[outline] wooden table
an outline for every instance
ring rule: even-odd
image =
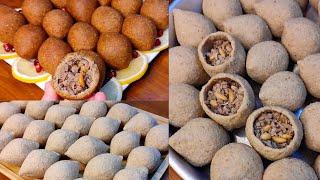
[[[159,54],[155,60],[150,64],[149,69],[143,78],[136,82],[130,85],[128,89],[126,89],[123,95],[123,100],[139,100],[168,101],[168,49]],[[9,65],[2,61],[0,61],[0,100],[4,101],[11,100],[32,100],[39,99],[43,96],[43,92],[40,88],[33,84],[26,84],[16,80],[12,77],[11,73],[11,69]],[[12,7],[20,7],[23,0],[0,0],[0,4],[6,4]]]

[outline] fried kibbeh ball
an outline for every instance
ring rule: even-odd
[[[99,2],[101,6],[109,6],[111,4],[111,0],[98,0],[98,2]]]
[[[51,1],[54,5],[55,7],[60,8],[65,8],[67,5],[67,0],[51,0]]]
[[[55,9],[47,13],[44,18],[42,24],[43,27],[48,34],[50,36],[62,39],[67,36],[68,33],[70,29],[73,24],[73,20],[70,14],[64,11],[59,9]]]
[[[71,27],[69,32],[68,35],[68,42],[74,51],[87,50],[92,50],[95,48],[99,38],[99,34],[97,30],[94,27],[87,23],[83,22],[78,22]]]
[[[27,22],[23,15],[17,12],[13,9],[9,7],[4,5],[0,5],[0,41],[6,43],[13,45],[14,37],[14,35],[16,32],[21,26],[26,24]]]
[[[51,4],[50,0],[24,0],[21,9],[22,7],[22,12],[23,14],[29,22],[30,23],[34,25],[41,25],[42,23],[43,17],[44,19],[45,14],[53,9],[53,5]]]
[[[28,59],[36,58],[37,56],[38,51],[43,42],[47,39],[47,35],[45,31],[39,26],[31,25],[33,24],[29,24],[23,26],[19,28],[15,35],[13,44],[16,51],[19,56],[23,58]]]
[[[70,14],[78,21],[90,23],[91,19],[91,17],[96,8],[97,8],[98,4],[97,0],[68,0],[67,3],[67,9]]]
[[[38,52],[38,59],[41,65],[44,69],[47,72],[53,75],[57,67],[65,56],[72,51],[71,47],[68,44],[61,40],[53,37],[50,37],[42,44]]]
[[[124,20],[120,12],[110,7],[105,6],[101,6],[95,10],[92,16],[91,23],[100,33],[112,32],[116,32],[117,33],[121,32],[123,21]]]
[[[138,49],[138,50],[145,51],[149,50],[153,48],[156,40],[157,34],[157,30],[155,24],[149,19],[143,16],[139,15],[131,15],[127,17],[126,17],[123,24],[122,31],[123,34],[128,37],[134,46],[134,47]]]
[[[158,29],[162,29],[163,30],[168,28],[169,20],[168,16],[169,12],[168,11],[169,1],[167,0],[145,0],[141,8],[140,14],[149,18],[154,21]]]
[[[132,52],[133,54],[132,46],[129,39],[125,36],[121,34],[117,33],[105,33],[100,36],[99,42],[98,40],[97,50],[99,54],[109,66],[110,66],[117,69],[124,69],[128,67],[130,62],[132,59]]]
[[[138,14],[142,5],[143,1],[141,0],[112,0],[111,2],[111,6],[122,13],[122,15],[126,17],[127,16],[131,14]]]

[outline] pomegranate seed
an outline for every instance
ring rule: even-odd
[[[158,30],[157,35],[159,37],[163,36],[163,30],[159,29],[161,30]]]
[[[155,46],[160,46],[161,45],[161,41],[158,39],[156,39],[154,46],[157,47]]]
[[[33,63],[34,63],[34,66],[39,65],[40,65],[39,60],[37,59],[35,59]]]
[[[132,53],[133,58],[138,58],[139,57],[139,53],[137,51],[133,51],[133,55]]]
[[[39,73],[42,71],[42,68],[40,64],[36,64],[38,65],[35,65],[36,72]]]
[[[10,52],[13,48],[13,46],[7,43],[5,43],[4,42],[3,47],[6,52]]]
[[[112,77],[116,77],[117,74],[115,70],[111,70]]]

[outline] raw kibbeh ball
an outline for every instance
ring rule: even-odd
[[[106,116],[107,117],[117,120],[121,121],[121,124],[124,125],[135,115],[139,112],[134,108],[129,105],[122,103],[118,103],[111,107],[109,111]]]
[[[138,133],[127,131],[121,131],[112,138],[110,145],[110,152],[113,154],[125,157],[127,157],[131,151],[135,148],[139,146],[140,142],[140,136]]]
[[[109,144],[111,140],[118,131],[120,126],[120,121],[111,118],[105,117],[100,117],[94,121],[90,128],[89,135],[90,136],[95,137]]]
[[[2,150],[8,143],[14,139],[13,133],[11,132],[4,131],[0,131],[0,151],[2,151]]]
[[[36,120],[43,120],[45,118],[47,111],[54,103],[54,101],[29,101],[26,107],[25,114]]]
[[[232,17],[242,15],[242,10],[241,5],[239,0],[227,0],[229,1],[223,0],[203,0],[202,6],[203,14],[212,20],[214,24],[219,30],[223,30],[223,22],[228,19]]]
[[[299,73],[301,77],[304,82],[307,89],[310,94],[315,97],[320,98],[320,83],[319,85],[320,79],[319,69],[320,67],[320,54],[316,54],[308,56],[303,60],[298,62],[299,72]]]
[[[170,13],[168,12],[169,6],[169,1],[167,0],[145,0],[141,8],[140,14],[153,20],[155,23],[158,29],[160,29],[164,30],[168,28],[169,22],[168,14]]]
[[[317,24],[310,20],[306,18],[294,18],[289,20],[284,23],[284,30],[281,39],[282,44],[285,46],[289,53],[292,60],[296,62],[302,60],[306,57],[312,54],[319,53],[320,51],[320,28]]]
[[[14,41],[14,36],[16,32],[19,28],[27,23],[27,22],[23,15],[17,12],[13,9],[9,7],[4,5],[0,5],[0,41],[4,43],[8,43],[12,45],[13,45]]]
[[[87,23],[82,22],[78,22],[71,27],[69,32],[68,35],[68,42],[74,51],[85,50],[93,50],[96,46],[99,38],[99,34],[97,30],[94,27]]]
[[[55,9],[47,13],[46,14],[43,19],[42,25],[44,29],[48,34],[50,36],[62,39],[66,37],[69,31],[73,24],[73,20],[71,16],[65,11],[59,9]]]
[[[266,81],[269,77],[278,72],[287,70],[289,63],[289,56],[285,48],[282,44],[275,41],[266,41],[257,44],[251,48],[248,52],[246,62],[246,67],[247,73],[250,77],[252,79],[257,82],[261,84]]]
[[[261,100],[264,106],[270,105],[271,106],[280,106],[288,109],[294,111],[301,107],[304,103],[307,95],[307,91],[301,78],[296,74],[292,72],[287,71],[283,71],[275,74],[269,77],[263,84],[261,88],[259,93],[259,97]]]
[[[59,105],[54,105],[50,107],[47,112],[44,120],[46,120],[50,122],[54,123],[57,128],[61,128],[67,118],[72,115],[76,113],[76,109],[71,107]]]
[[[135,179],[147,180],[148,178],[148,169],[144,167],[140,168],[126,168],[119,171],[118,172],[114,177],[114,180],[117,180],[132,179],[130,178]]]
[[[127,122],[123,129],[123,130],[128,131],[135,132],[139,134],[143,137],[145,137],[152,127],[156,126],[157,124],[157,122],[155,118],[148,114],[144,113],[138,113],[130,119],[128,123]]]
[[[121,31],[124,18],[122,17],[121,13],[114,9],[110,7],[105,6],[101,6],[95,10],[92,16],[91,20],[91,24],[101,33],[107,33],[109,32],[120,33]]]
[[[100,117],[104,117],[107,113],[107,109],[108,111],[107,105],[102,101],[87,101],[87,102],[83,104],[79,114],[81,115],[90,117],[94,119],[94,120]]]
[[[209,75],[209,76],[213,76],[219,73],[226,73],[245,74],[245,68],[246,54],[244,48],[238,40],[227,33],[223,32],[217,32],[209,35],[203,39],[200,43],[198,47],[198,53],[199,59],[204,69]]]
[[[176,83],[183,83],[193,85],[195,86],[202,85],[208,81],[209,80],[209,76],[208,75],[204,70],[198,58],[197,50],[193,47],[181,46],[175,46],[177,47],[170,48],[169,53],[169,81],[171,84]]]
[[[314,170],[308,164],[301,160],[293,158],[285,158],[274,162],[267,167],[264,173],[263,178],[264,180],[285,179],[298,180],[300,179],[317,180],[317,176]]]
[[[319,122],[320,108],[320,102],[315,102],[305,107],[300,117],[300,119],[303,125],[304,133],[304,141],[307,147],[312,150],[318,152],[320,152],[320,142],[319,138],[317,138],[319,135],[320,121]]]
[[[262,179],[264,169],[262,160],[259,155],[254,149],[249,146],[245,144],[237,143],[231,143],[221,148],[221,149],[216,152],[212,160],[211,165],[210,175],[212,180],[236,179],[242,179],[255,180]]]
[[[213,157],[218,150],[225,145],[229,143],[230,139],[228,133],[219,125],[210,119],[206,118],[197,118],[191,120],[184,126],[169,138],[169,145],[179,154],[191,164],[197,167],[201,167],[206,165],[210,163]]]
[[[33,119],[28,116],[24,114],[18,113],[20,114],[15,114],[9,117],[2,126],[1,130],[9,132],[12,132],[14,137],[17,138],[22,137],[27,127],[33,120]]]
[[[199,98],[200,98],[200,102],[203,109],[209,117],[222,126],[228,130],[232,130],[244,126],[246,122],[247,118],[251,113],[255,107],[255,98],[254,93],[249,83],[245,79],[238,75],[234,74],[221,73],[212,77],[207,84],[202,87]]]
[[[52,75],[54,75],[56,69],[65,56],[72,51],[71,47],[66,43],[62,40],[53,37],[49,37],[40,47],[38,53],[38,59],[40,63],[41,67],[43,67],[44,70]]]
[[[53,132],[52,132],[48,138],[45,148],[47,150],[54,151],[60,154],[64,154],[67,150],[79,137],[79,133],[72,131],[63,129],[59,129]]]
[[[181,9],[175,9],[173,12],[174,22],[174,26],[177,38],[178,41],[180,45],[185,46],[190,46],[197,47],[198,45],[202,40],[204,38],[208,35],[212,33],[216,32],[216,29],[212,22],[206,17],[201,14],[189,11],[179,10]]]
[[[61,180],[66,179],[64,180],[71,179],[75,179],[79,177],[80,163],[76,161],[68,160],[61,160],[51,165],[46,171],[44,175],[44,180],[55,180],[59,179]]]
[[[130,62],[133,58],[132,53],[133,55],[133,51],[131,43],[129,39],[125,36],[121,34],[117,33],[105,33],[100,36],[97,46],[97,50],[99,54],[104,60],[108,65],[116,69],[124,69],[128,67],[130,63]]]
[[[76,114],[69,116],[65,121],[61,129],[67,129],[76,132],[80,134],[80,136],[88,135],[90,128],[93,122],[93,121],[91,118],[84,116]]]
[[[151,147],[141,146],[132,150],[129,155],[127,159],[126,169],[127,168],[135,168],[144,167],[148,168],[148,172],[151,174],[153,173],[160,164],[161,162],[161,156],[160,152],[156,149]]]
[[[128,37],[132,43],[134,47],[141,51],[145,51],[150,50],[154,47],[157,35],[157,30],[155,25],[153,21],[146,17],[139,15],[130,15],[125,18],[122,28],[122,34]]]
[[[189,120],[199,117],[201,117],[205,114],[200,104],[199,97],[199,91],[195,88],[192,86],[185,84],[180,83],[178,84],[173,84],[169,85],[169,123],[174,126],[177,127],[181,127],[185,125]]]
[[[13,44],[17,54],[23,58],[28,59],[36,58],[38,53],[38,51],[43,42],[47,39],[47,35],[45,31],[39,26],[37,26],[30,24],[22,26],[21,26],[15,34],[14,39],[14,44]]]
[[[168,150],[169,131],[169,125],[167,124],[161,124],[163,125],[158,125],[150,129],[145,139],[145,146],[153,147],[157,149],[161,152],[167,152]]]
[[[141,0],[112,0],[111,2],[111,6],[115,9],[122,13],[123,16],[126,17],[132,14],[138,14],[142,5],[143,1]]]
[[[254,111],[248,118],[245,129],[246,135],[251,145],[260,155],[269,160],[275,161],[289,156],[298,149],[301,143],[303,136],[303,131],[301,123],[292,112],[284,108],[276,106],[266,106],[261,108]]]
[[[47,12],[51,11],[53,8],[52,4],[51,4],[50,0],[24,0],[21,7],[22,9],[22,13],[31,24],[41,26],[42,24],[43,19]]]
[[[256,15],[252,15],[248,14],[246,15],[236,16],[229,19],[223,22],[223,27],[225,32],[228,33],[239,40],[241,42],[245,49],[249,49],[256,44],[265,41],[272,40],[272,35],[267,24],[266,23],[262,18]]]
[[[89,23],[90,23],[92,15],[96,8],[97,8],[98,4],[97,0],[67,0],[67,9],[70,14],[78,21]]]
[[[23,135],[23,138],[37,142],[41,145],[39,146],[45,146],[46,143],[49,136],[55,129],[54,123],[48,121],[42,120],[35,120],[31,122],[30,122],[25,131]]]
[[[12,103],[8,102],[3,102],[1,103],[0,104],[0,123],[1,125],[5,123],[5,122],[9,117],[13,115],[21,112],[21,111],[20,107]]]
[[[281,37],[282,34],[284,29],[285,23],[288,19],[293,18],[302,17],[303,15],[298,3],[296,1],[292,0],[265,0],[257,2],[254,6],[255,12],[266,21],[272,33],[275,37]]]

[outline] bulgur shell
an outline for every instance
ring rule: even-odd
[[[51,4],[50,0],[24,0],[21,7],[22,8],[22,12],[23,14],[29,22],[30,23],[38,26],[42,24],[42,21],[46,13],[53,9],[53,5]]]
[[[262,0],[240,0],[240,2],[242,6],[243,11],[248,14],[255,14],[254,5],[255,3],[260,1]]]
[[[115,9],[121,12],[124,17],[134,14],[138,14],[142,5],[143,1],[141,0],[112,0],[111,2],[111,6]]]
[[[55,9],[47,13],[46,14],[43,19],[42,25],[44,29],[48,34],[50,36],[62,39],[66,37],[70,29],[73,24],[73,19],[69,13],[65,11],[59,9]]]
[[[112,138],[110,145],[110,151],[112,154],[119,155],[125,157],[127,157],[131,151],[135,148],[139,146],[140,142],[140,135],[134,132],[126,131],[121,131]]]
[[[169,22],[168,14],[170,13],[168,11],[169,7],[169,1],[165,0],[145,0],[141,8],[140,13],[142,15],[148,17],[154,21],[158,29],[160,29],[164,30],[168,28]]]
[[[272,35],[266,22],[260,17],[256,15],[252,15],[248,14],[246,15],[236,16],[229,19],[223,22],[223,27],[225,32],[228,33],[239,40],[241,42],[245,49],[249,49],[256,44],[265,41],[272,40]]]
[[[117,120],[121,121],[122,126],[123,125],[127,123],[132,117],[138,113],[138,111],[129,105],[123,103],[119,103],[114,105],[113,105],[110,109],[106,116],[107,117]]]
[[[208,116],[216,122],[221,125],[228,130],[232,130],[238,128],[239,128],[245,125],[248,117],[254,109],[255,107],[255,98],[254,93],[250,85],[245,79],[240,76],[235,74],[221,73],[214,76],[212,77],[207,84],[202,87],[199,98],[200,98],[201,105],[204,110]],[[241,86],[244,91],[244,96],[241,105],[237,111],[237,112],[238,113],[227,116],[225,116],[212,112],[210,108],[205,104],[205,99],[206,101],[208,91],[211,89],[213,84],[220,79],[229,79],[236,82]]]
[[[130,119],[128,123],[127,122],[123,129],[123,130],[128,131],[135,132],[139,134],[143,137],[145,137],[152,127],[156,126],[157,124],[157,122],[155,118],[148,114],[144,113],[138,113]]]
[[[292,153],[298,149],[301,143],[303,136],[303,131],[301,122],[297,119],[295,115],[290,111],[281,107],[275,106],[266,106],[261,108],[254,111],[248,118],[246,125],[245,132],[246,130],[246,135],[252,147],[261,155],[267,159],[274,161],[277,160],[290,156]],[[260,139],[255,136],[254,131],[254,123],[256,119],[261,113],[262,113],[266,111],[275,111],[285,115],[289,120],[291,124],[294,131],[294,136],[289,145],[288,145],[284,148],[279,149],[275,149],[267,146],[262,143]]]
[[[209,76],[208,75],[204,70],[199,60],[197,52],[197,49],[193,47],[181,46],[175,46],[177,47],[170,48],[169,53],[169,82],[172,83],[183,83],[192,85],[196,86],[198,85],[202,85],[208,81],[209,80]]]
[[[11,141],[14,139],[13,133],[12,132],[8,132],[3,130],[1,131],[0,132],[0,153],[4,147]]]
[[[67,118],[66,119],[61,129],[67,129],[75,132],[80,133],[80,136],[88,135],[90,128],[93,122],[94,121],[90,118],[89,117],[76,114],[72,115]]]
[[[148,178],[148,169],[144,167],[140,168],[129,168],[123,169],[119,171],[118,172],[114,177],[114,180],[121,180],[128,179],[133,178],[131,179],[147,180]]]
[[[90,128],[89,135],[97,138],[107,143],[110,143],[111,140],[118,131],[121,123],[120,121],[111,118],[105,117],[101,117],[95,120]]]
[[[54,151],[60,154],[64,154],[67,150],[79,137],[79,133],[77,133],[73,131],[61,129],[59,129],[51,133],[47,140],[47,142],[45,148],[47,150]]]
[[[77,100],[79,101],[74,100],[76,101],[70,100],[63,100],[58,103],[61,105],[66,106],[70,106],[76,109],[78,114],[78,112],[79,112],[82,106],[85,102],[86,101]]]
[[[54,101],[29,101],[26,107],[25,114],[36,120],[42,120],[44,119],[48,109],[54,104]]]
[[[255,12],[266,21],[272,33],[275,37],[281,37],[282,34],[284,29],[284,24],[288,19],[293,18],[302,17],[303,15],[298,3],[296,1],[292,0],[263,0],[254,4]]]
[[[102,101],[88,101],[82,105],[81,109],[79,114],[81,115],[90,117],[94,119],[105,116],[107,113],[107,105]]]
[[[122,17],[121,13],[114,9],[110,7],[106,6],[99,6],[94,12],[91,18],[91,24],[101,33],[107,33],[109,32],[120,33],[121,31],[124,18]]]
[[[240,42],[229,34],[224,32],[217,32],[212,34],[211,34],[204,38],[200,43],[198,47],[198,53],[199,59],[204,69],[209,75],[209,76],[213,76],[219,73],[227,73],[244,74],[245,72],[245,68],[246,54],[244,49]],[[212,46],[211,47],[212,42],[217,40],[227,40],[231,43],[232,49],[231,56],[229,60],[220,65],[214,66],[211,65],[207,63],[206,59],[205,54],[211,50]]]
[[[278,161],[274,162],[267,167],[264,173],[263,178],[264,180],[285,179],[298,180],[300,179],[317,180],[317,176],[314,170],[305,162],[301,160],[293,158],[286,158]]]
[[[46,120],[55,124],[57,126],[55,127],[61,128],[63,124],[67,118],[68,117],[76,113],[76,109],[72,107],[59,105],[52,105],[48,110],[46,114],[45,119]]]
[[[49,136],[55,129],[54,123],[48,121],[42,120],[37,120],[30,122],[30,123],[25,130],[23,137],[25,139],[31,140],[37,142],[42,146],[44,146],[46,143]]]
[[[307,89],[310,94],[315,97],[320,98],[320,83],[319,85],[320,80],[320,76],[319,72],[320,66],[320,54],[315,54],[313,55],[307,56],[304,60],[300,61],[298,61],[299,72],[300,76],[304,82]]]
[[[179,154],[183,157],[191,164],[197,167],[201,167],[206,165],[210,163],[216,152],[222,147],[230,142],[229,134],[219,125],[210,119],[206,118],[197,118],[192,120],[191,120],[184,126],[169,138],[169,145]]]
[[[63,180],[68,180],[75,179],[79,177],[80,163],[76,161],[68,160],[61,160],[51,165],[47,170],[44,175],[44,180],[58,180],[56,179]]]
[[[199,117],[201,117],[205,114],[200,104],[199,97],[199,91],[195,88],[192,86],[185,84],[180,83],[178,84],[173,84],[169,85],[169,123],[174,126],[177,127],[181,127],[185,125],[189,120]]]
[[[12,103],[20,107],[22,113],[23,112],[24,112],[28,103],[28,101],[18,100],[14,100],[9,102]]]
[[[157,149],[161,152],[164,152],[168,151],[169,130],[169,125],[167,124],[161,124],[163,125],[158,125],[150,129],[145,139],[145,146],[148,146],[153,147]]]
[[[242,15],[242,10],[241,5],[239,0],[227,0],[229,1],[221,0],[203,0],[202,7],[204,15],[211,19],[216,27],[220,30],[224,29],[222,23],[226,20],[230,18],[235,16]]]
[[[320,117],[320,102],[315,102],[305,107],[300,117],[300,119],[303,125],[304,133],[304,141],[307,147],[312,150],[318,152],[320,152],[320,139],[318,138],[320,134],[318,133],[320,133],[318,129],[320,128],[319,115]]]
[[[175,30],[178,41],[182,46],[190,46],[197,47],[198,45],[202,40],[204,38],[208,35],[212,33],[216,32],[216,28],[208,18],[198,13],[176,9],[173,12]]]
[[[36,142],[28,140],[21,138],[16,138],[18,139],[14,139],[7,144],[3,149],[0,154],[0,161],[3,163],[11,165],[20,166],[21,166],[23,162],[29,153],[34,150],[39,148],[39,144]]]
[[[266,41],[264,42],[258,43],[249,50],[247,55],[246,66],[247,73],[250,77],[252,79],[257,82],[261,84],[266,81],[269,77],[278,72],[287,70],[289,63],[289,56],[285,48],[282,44],[275,41]]]
[[[312,54],[319,53],[320,51],[320,28],[317,24],[306,18],[292,18],[294,19],[290,19],[284,23],[284,28],[283,33],[281,39],[282,44],[285,46],[289,53],[292,60],[296,62],[299,61]]]
[[[13,115],[21,112],[21,110],[18,106],[13,103],[7,102],[3,102],[1,103],[0,104],[0,124],[2,125],[9,117]]]
[[[212,160],[211,164],[210,175],[212,180],[235,179],[240,179],[255,180],[262,179],[264,169],[262,160],[259,155],[254,149],[249,146],[245,144],[237,143],[231,143],[226,145],[216,152]]]
[[[15,138],[20,137],[22,137],[27,127],[33,120],[33,119],[28,116],[24,114],[18,113],[20,114],[15,114],[9,117],[2,126],[1,130],[5,131],[12,132]]]

